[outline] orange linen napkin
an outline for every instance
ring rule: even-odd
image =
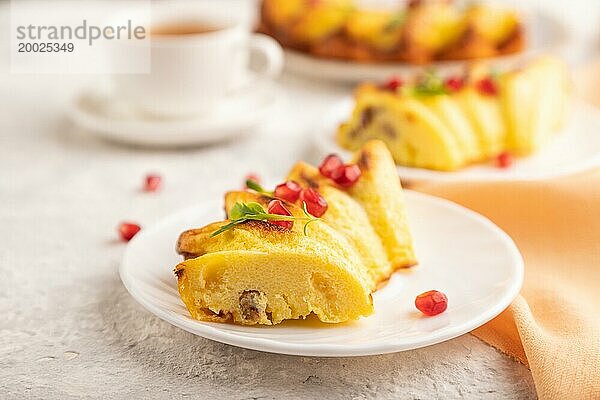
[[[472,333],[497,348],[529,365],[534,379],[538,396],[542,399],[600,399],[600,168],[590,173],[550,181],[506,183],[417,184],[414,189],[449,199],[485,215],[508,233],[517,244],[525,259],[525,280],[520,294],[502,314]]]

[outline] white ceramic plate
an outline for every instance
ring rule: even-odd
[[[395,273],[387,285],[374,294],[375,311],[373,315],[355,322],[342,324],[324,324],[310,318],[303,321],[288,321],[272,327],[253,326],[200,322],[192,319],[179,296],[173,271],[174,266],[181,260],[174,250],[176,239],[182,230],[198,227],[222,218],[222,204],[204,203],[168,217],[153,227],[142,231],[129,243],[120,268],[121,279],[131,295],[149,311],[172,324],[197,335],[224,343],[261,351],[306,356],[352,356],[382,354],[418,348],[447,340],[468,332],[488,321],[505,309],[520,290],[523,277],[523,261],[515,245],[506,234],[484,217],[448,201],[406,190],[406,200],[409,217],[420,265],[411,269]],[[424,317],[414,307],[414,296],[431,289],[436,289],[448,294],[449,304],[447,311],[435,317]]]
[[[382,81],[395,74],[410,76],[415,73],[423,70],[423,66],[403,63],[361,63],[320,58],[296,51],[286,50],[285,66],[288,71],[312,78],[338,82],[355,83],[366,81]],[[489,63],[500,70],[509,68],[525,59],[540,53],[553,52],[561,52],[569,41],[568,31],[561,21],[548,14],[538,11],[528,12],[524,11],[528,33],[528,50],[518,54],[497,57],[486,59]],[[464,70],[465,61],[439,61],[427,65],[427,67],[433,67],[444,75],[460,72]]]
[[[215,110],[210,113],[177,118],[162,118],[142,113],[112,94],[93,89],[80,93],[68,106],[66,111],[71,120],[87,132],[112,141],[147,147],[173,147],[210,144],[246,134],[261,123],[267,120],[276,102],[277,95],[273,85],[266,83],[256,85],[250,90],[245,90],[239,94],[230,96]]]
[[[509,168],[504,169],[498,168],[491,162],[473,165],[459,170],[450,172],[399,166],[398,170],[401,178],[408,181],[497,181],[520,180],[535,180],[553,178],[582,172],[600,166],[600,110],[582,101],[574,101],[568,123],[552,140],[533,155],[516,159],[513,165]],[[354,101],[350,96],[334,105],[316,127],[314,134],[315,145],[320,155],[332,153],[338,153],[349,159],[351,153],[341,148],[336,142],[334,136],[340,123],[348,120],[354,106]]]

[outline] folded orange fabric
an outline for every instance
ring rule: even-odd
[[[485,215],[506,231],[513,238],[523,255],[525,262],[525,280],[520,296],[498,317],[473,332],[476,336],[530,366],[538,395],[542,399],[600,399],[600,168],[592,172],[560,179],[536,182],[424,184],[414,185],[414,189],[449,199]]]

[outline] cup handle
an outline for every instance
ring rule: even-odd
[[[283,49],[276,40],[265,34],[255,33],[250,38],[250,43],[251,55],[258,53],[262,54],[265,60],[265,67],[256,72],[260,75],[272,79],[276,78],[282,73],[284,59],[283,54]]]

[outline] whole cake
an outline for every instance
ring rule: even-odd
[[[366,83],[358,87],[355,93],[355,105],[350,119],[339,126],[336,137],[339,145],[349,150],[356,150],[369,140],[380,139],[388,146],[396,163],[400,165],[440,170],[455,170],[470,164],[485,161],[505,152],[519,156],[531,154],[546,143],[561,127],[565,121],[570,90],[570,82],[565,66],[559,61],[550,57],[543,57],[530,62],[518,69],[503,72],[495,71],[481,64],[472,66],[464,76],[454,76],[443,78],[430,71],[410,81],[394,78],[382,85]]]
[[[300,319],[314,313],[322,322],[336,323],[355,319],[371,314],[373,310],[371,293],[397,269],[417,264],[406,219],[400,184],[391,155],[382,141],[367,142],[351,163],[346,165],[336,156],[330,155],[318,169],[304,163],[297,164],[290,173],[287,180],[271,192],[249,180],[249,190],[229,192],[225,197],[226,220],[184,232],[179,237],[176,250],[186,259],[175,267],[180,295],[193,318],[208,321],[271,325],[290,319]]]
[[[406,7],[394,9],[367,9],[358,7],[353,0],[262,0],[259,30],[276,38],[282,45],[320,57],[369,62],[399,61],[421,64],[436,60],[451,60],[481,58],[520,52],[525,46],[525,36],[521,19],[515,11],[497,6],[478,4],[460,7],[447,0],[432,0],[408,1]]]

